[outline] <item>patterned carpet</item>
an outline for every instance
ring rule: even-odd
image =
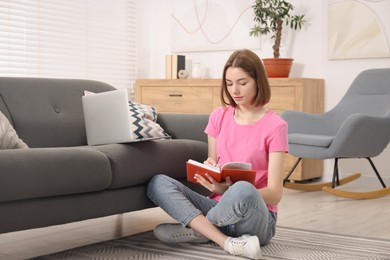
[[[290,259],[315,260],[322,259],[326,260],[335,259],[339,260],[382,259],[390,259],[390,240],[386,240],[346,236],[280,227],[278,227],[276,235],[270,244],[261,248],[265,259]],[[247,258],[235,257],[227,254],[214,243],[200,244],[166,244],[159,241],[155,238],[152,232],[147,232],[119,239],[95,244],[40,257],[33,259],[48,260],[68,259],[77,260],[87,259],[104,260],[141,259],[146,260],[150,259],[157,260],[218,260],[245,259]]]

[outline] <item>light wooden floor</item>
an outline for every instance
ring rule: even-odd
[[[372,200],[363,200],[359,201],[340,198],[321,192],[300,192],[285,189],[285,193],[280,206],[278,217],[278,225],[288,227],[370,237],[390,239],[390,196]],[[0,235],[0,259],[4,260],[19,259],[24,259],[107,240],[150,230],[157,224],[163,222],[172,222],[173,220],[158,208],[80,222],[46,228],[37,229]],[[380,187],[376,178],[363,177],[344,187],[353,190],[368,190]],[[386,183],[390,184],[390,179],[385,179]]]

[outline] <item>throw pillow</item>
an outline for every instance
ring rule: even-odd
[[[150,106],[129,101],[130,120],[132,127],[133,137],[134,141],[142,141],[163,138],[171,138],[165,131],[157,122],[157,111],[155,107]]]
[[[157,111],[155,107],[149,106],[144,104],[140,104],[135,102],[129,101],[129,113],[131,125],[131,129],[133,136],[133,142],[143,141],[157,139],[167,139],[171,138],[169,134],[167,134],[163,128],[157,123]],[[84,95],[96,94],[94,92],[84,91]]]
[[[20,149],[20,148],[24,149],[28,148],[27,144],[24,143],[22,139],[19,138],[15,130],[5,115],[0,111],[0,149]]]

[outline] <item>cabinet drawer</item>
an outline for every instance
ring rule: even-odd
[[[294,110],[295,108],[295,87],[291,86],[292,87],[281,87],[275,86],[271,88],[271,99],[267,106],[274,110],[276,112],[278,112],[288,110]]]
[[[187,113],[208,113],[212,110],[213,106],[213,98],[212,87],[185,87],[181,88],[175,87],[142,87],[142,103],[151,105],[156,107],[159,113],[160,112]]]

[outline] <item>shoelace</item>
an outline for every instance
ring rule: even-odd
[[[245,244],[246,246],[247,241],[237,241],[235,240],[230,242],[232,247],[232,254],[234,255],[241,256],[245,256],[246,254],[244,248]]]

